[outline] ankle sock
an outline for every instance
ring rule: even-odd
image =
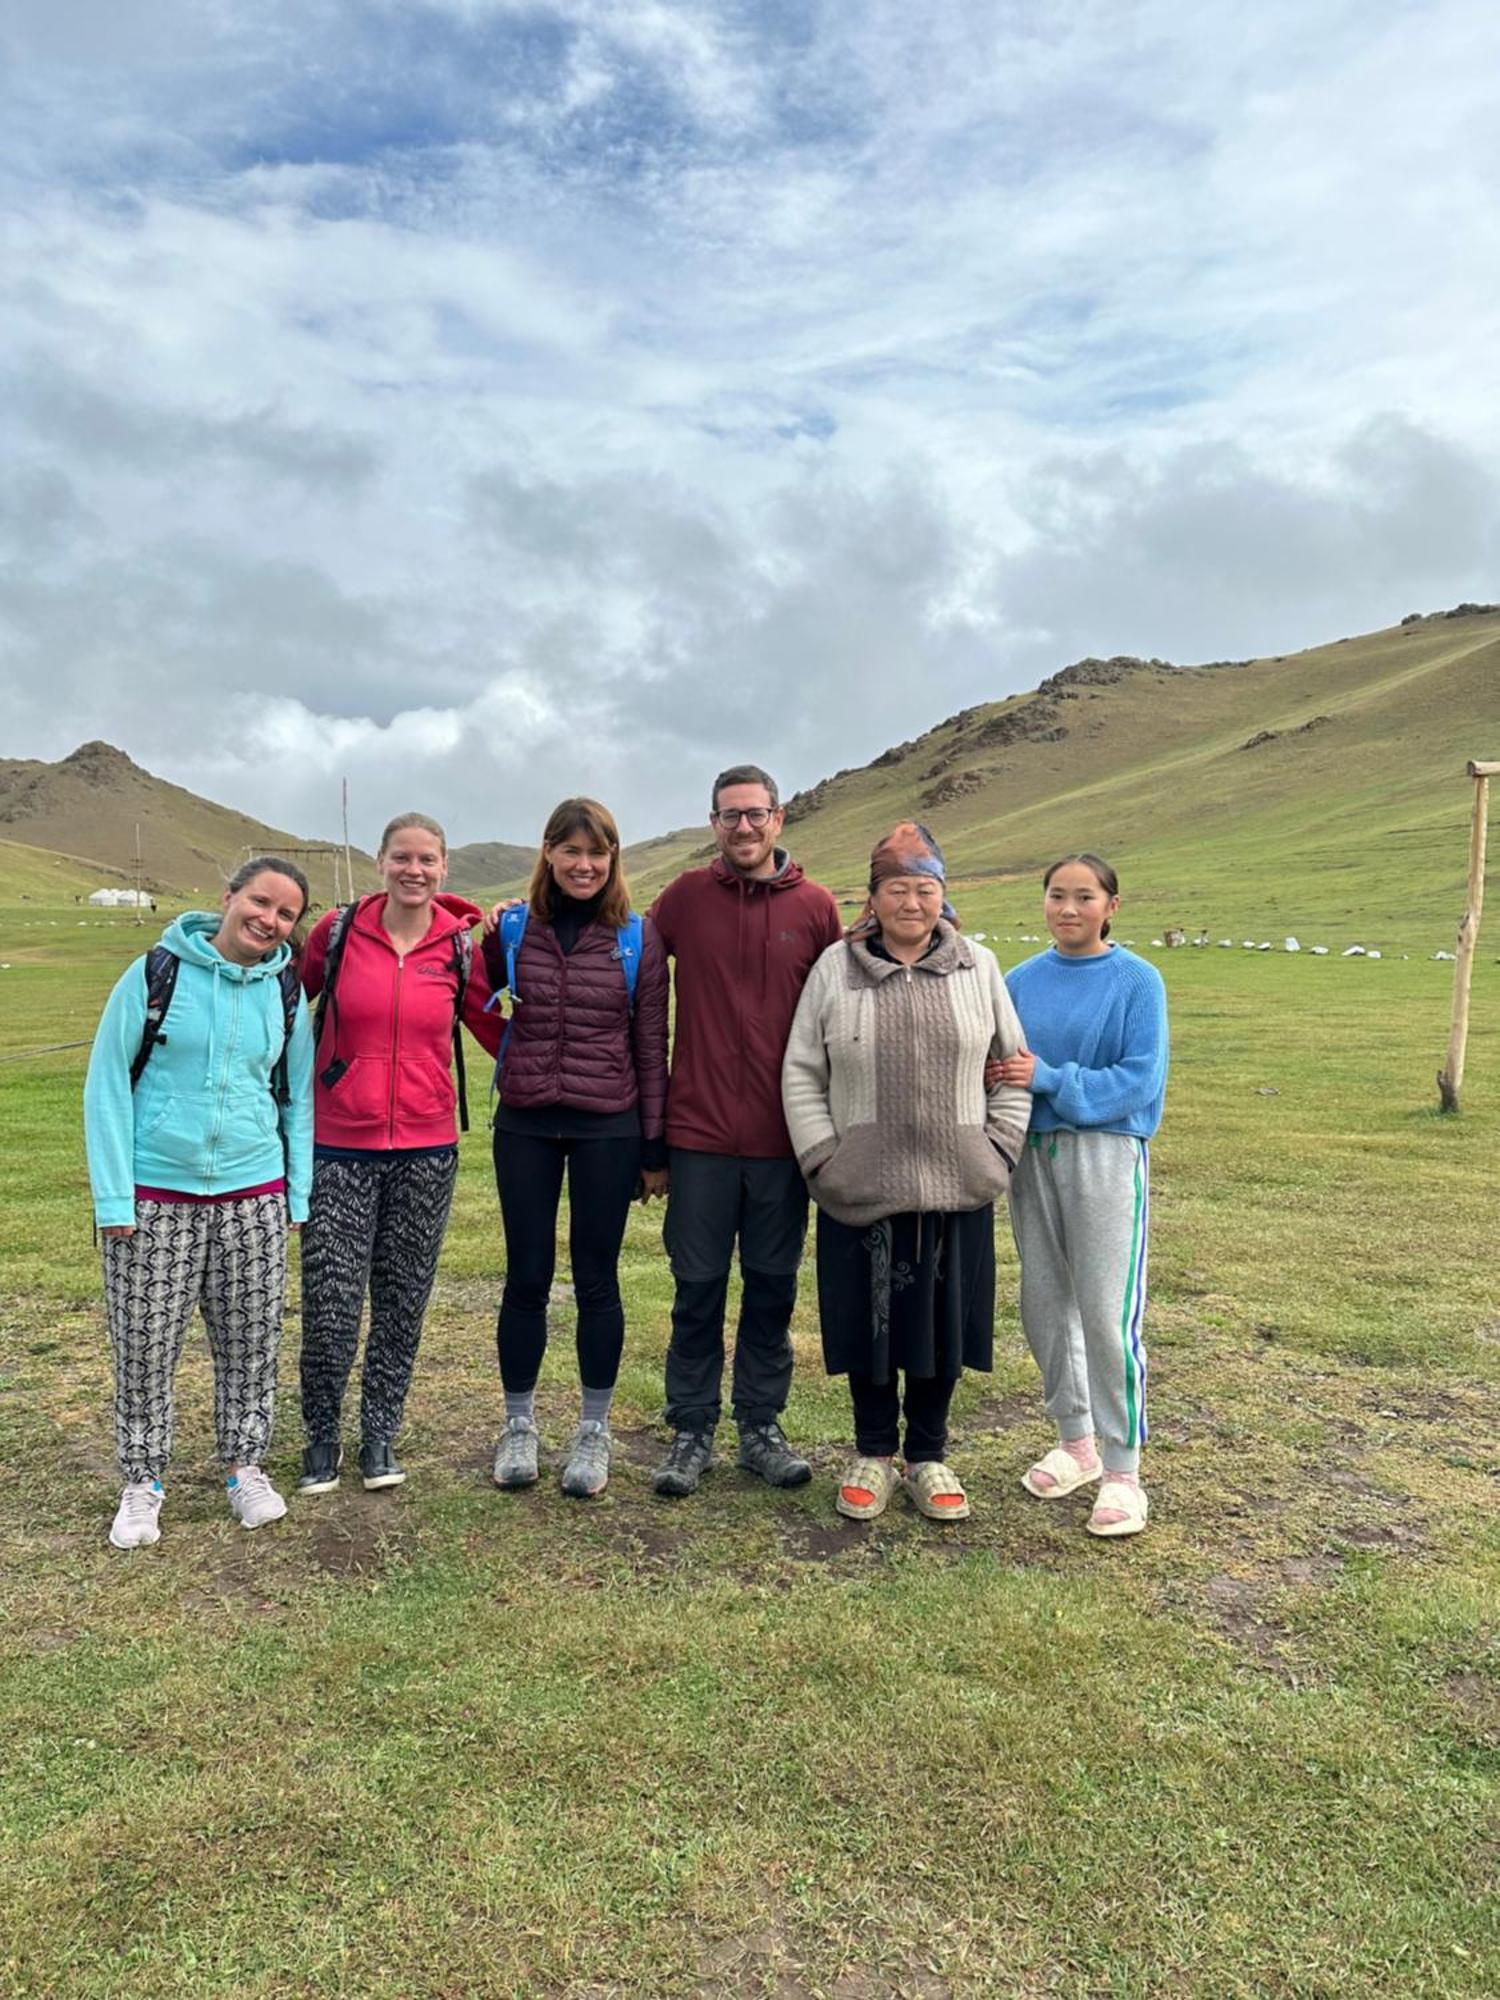
[[[531,1391],[523,1392],[505,1391],[504,1398],[505,1412],[507,1420],[521,1418],[534,1425],[535,1421],[535,1387]]]
[[[608,1428],[610,1414],[614,1392],[613,1385],[606,1388],[592,1388],[587,1385],[581,1385],[581,1422],[598,1422]]]

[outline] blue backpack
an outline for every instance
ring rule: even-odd
[[[514,1010],[523,1000],[517,986],[517,963],[529,916],[529,903],[523,902],[502,913],[497,934],[505,959],[506,985],[511,1001],[511,1014],[506,1023],[495,1068],[494,1084],[498,1087],[514,1018]],[[614,956],[620,961],[630,1011],[633,1016],[643,941],[643,918],[633,911],[625,924],[618,930]],[[489,1003],[492,1007],[499,1000],[497,994]]]

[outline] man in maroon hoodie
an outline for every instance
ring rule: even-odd
[[[674,1433],[671,1451],[654,1478],[659,1494],[689,1495],[712,1460],[713,1433],[720,1414],[726,1297],[737,1239],[743,1286],[733,1371],[732,1408],[740,1433],[738,1463],[776,1486],[795,1486],[810,1478],[809,1464],[791,1451],[779,1425],[792,1378],[791,1320],[807,1216],[806,1186],[795,1163],[782,1109],[780,1068],[792,1021],[807,974],[823,950],[843,936],[836,903],[776,846],[784,821],[774,780],[760,767],[741,764],[719,774],[710,818],[720,852],[710,866],[686,872],[662,891],[649,914],[675,966],[676,1024],[667,1106],[670,1194],[664,1234],[675,1282],[672,1334],[666,1362],[666,1413]]]

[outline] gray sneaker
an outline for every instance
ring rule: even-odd
[[[108,1536],[111,1546],[124,1550],[155,1544],[160,1538],[158,1518],[163,1498],[163,1489],[160,1482],[153,1479],[126,1485],[123,1489],[118,1510]]]
[[[812,1472],[810,1464],[791,1449],[779,1424],[774,1420],[765,1424],[740,1424],[739,1429],[739,1447],[737,1461],[739,1467],[756,1475],[772,1487],[783,1488],[796,1487],[809,1482]]]
[[[696,1492],[701,1476],[713,1463],[713,1439],[710,1431],[677,1430],[667,1457],[654,1476],[654,1490],[659,1494],[672,1497],[684,1497]]]
[[[525,1417],[518,1416],[508,1419],[497,1443],[493,1466],[493,1478],[497,1486],[506,1489],[521,1488],[535,1483],[538,1478],[539,1433],[534,1423]]]
[[[606,1424],[596,1420],[580,1422],[575,1433],[561,1481],[562,1491],[572,1498],[595,1498],[604,1491],[608,1482],[612,1437]]]
[[[243,1528],[253,1530],[285,1516],[287,1509],[285,1501],[259,1466],[245,1466],[227,1480],[226,1487],[230,1511]]]

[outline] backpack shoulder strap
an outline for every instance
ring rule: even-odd
[[[278,975],[282,1003],[284,1032],[283,1043],[272,1072],[272,1093],[279,1103],[288,1103],[290,1096],[288,1065],[288,1054],[302,992],[299,968],[294,960],[282,968]]]
[[[162,1025],[171,1002],[179,967],[178,957],[165,945],[157,945],[146,954],[143,969],[146,986],[146,1016],[140,1045],[131,1065],[129,1079],[131,1091],[135,1089],[157,1042],[166,1040]]]
[[[349,930],[358,907],[358,899],[339,907],[329,932],[325,953],[322,983],[315,1005],[313,1024],[314,1047],[320,1046],[325,1015],[331,1006],[334,1017],[335,1044],[337,1040],[338,1016],[336,985]]]
[[[506,910],[502,915],[499,928],[505,959],[507,988],[513,1006],[519,1002],[520,996],[517,987],[517,962],[529,918],[529,902],[523,902],[517,906]]]
[[[633,911],[618,933],[615,956],[620,960],[630,1009],[633,1015],[643,944],[643,917]]]
[[[473,953],[473,940],[471,931],[461,929],[453,934],[453,955],[456,983],[453,1029],[453,1050],[456,1075],[460,1130],[469,1131],[465,1062],[461,1030],[465,995],[472,967]]]

